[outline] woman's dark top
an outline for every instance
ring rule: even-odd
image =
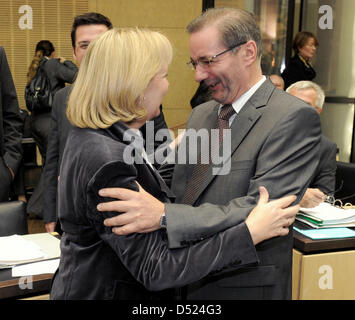
[[[297,54],[296,55],[292,57],[289,63],[281,75],[285,83],[285,89],[291,85],[292,84],[299,81],[305,80],[309,80],[309,81],[313,80],[316,76],[316,73],[312,66],[304,60]]]

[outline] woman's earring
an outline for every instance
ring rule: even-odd
[[[140,105],[143,106],[144,102],[146,99],[146,97],[144,96],[142,97],[140,97]]]

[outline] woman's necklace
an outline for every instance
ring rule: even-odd
[[[304,64],[307,68],[311,68],[312,67],[310,63],[304,59],[301,55],[298,54],[298,55],[300,59]]]

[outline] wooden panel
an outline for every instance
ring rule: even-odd
[[[299,298],[300,292],[300,285],[302,274],[301,275],[302,261],[302,253],[297,250],[293,249],[293,257],[292,276],[292,299],[294,300],[298,300]]]
[[[308,255],[303,255],[302,262],[302,284],[300,290],[300,299],[304,300],[307,299],[329,300],[342,299],[355,299],[355,276],[354,272],[355,258],[355,250],[344,251],[320,254]]]
[[[20,0],[0,1],[0,44],[5,48],[12,74],[14,79],[20,106],[25,109],[24,94],[27,70],[34,54],[35,47],[38,41],[43,40],[50,40],[53,44],[56,50],[56,56],[61,56],[67,59],[72,59],[72,52],[70,34],[74,16],[84,13],[88,11],[88,0]],[[19,8],[24,5],[29,5],[32,9],[32,29],[21,29],[18,22],[25,13],[19,12]]]
[[[50,300],[50,295],[48,294],[43,294],[45,295],[41,295],[27,298],[19,299],[20,300]]]
[[[11,298],[20,298],[21,296],[32,295],[40,294],[49,292],[53,275],[54,274],[40,274],[42,275],[37,275],[29,277],[27,281],[33,281],[29,283],[25,283],[30,285],[26,288],[21,289],[19,285],[19,278],[10,278],[10,280],[0,282],[0,299]],[[0,270],[0,272],[6,272],[6,269]]]
[[[164,34],[172,41],[174,48],[174,58],[169,70],[168,80],[170,84],[169,91],[163,102],[167,112],[172,112],[172,109],[182,109],[187,112],[180,114],[185,114],[188,116],[191,111],[190,100],[198,88],[198,83],[194,80],[195,74],[186,64],[189,60],[190,55],[189,52],[189,35],[181,29],[175,28],[177,29],[164,29]],[[177,119],[173,124],[169,119],[168,123],[172,126],[176,125],[176,123],[186,121],[185,117]]]
[[[202,10],[202,0],[151,0],[147,1],[137,0],[94,0],[90,7],[94,8],[98,11],[108,16],[116,27],[122,27],[137,26],[153,28],[174,28],[178,27],[185,28],[188,22],[198,15]]]

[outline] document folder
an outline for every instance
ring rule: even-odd
[[[310,229],[304,230],[294,227],[293,229],[298,232],[312,239],[313,240],[330,239],[349,238],[355,237],[355,231],[345,227],[335,228]]]
[[[324,202],[319,205],[313,208],[300,208],[300,212],[297,214],[296,219],[313,227],[314,228],[320,228],[343,227],[355,227],[355,209],[345,209],[337,207],[325,202]]]

